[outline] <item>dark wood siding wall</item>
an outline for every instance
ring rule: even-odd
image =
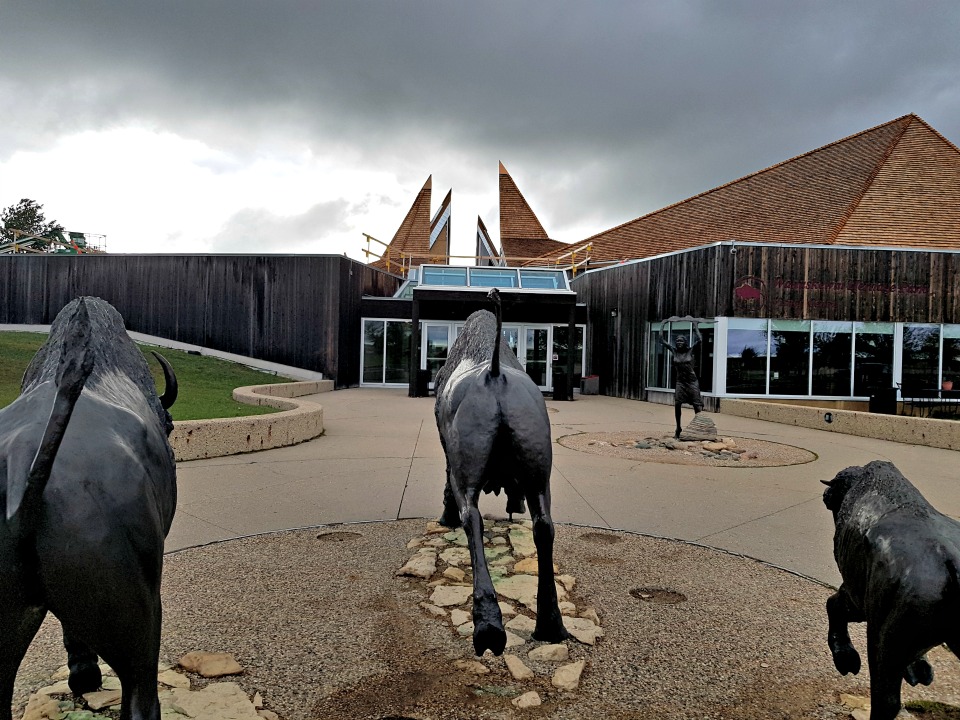
[[[960,323],[960,253],[791,246],[722,244],[588,273],[577,277],[572,284],[580,302],[588,304],[588,372],[600,375],[601,393],[640,400],[645,392],[646,323],[677,315],[808,319],[858,321]]]
[[[80,295],[96,295],[116,306],[130,330],[316,371],[335,379],[339,388],[359,383],[359,367],[356,349],[359,345],[361,295],[391,295],[399,285],[399,279],[342,256],[116,255],[90,256],[34,256],[0,256],[0,323],[48,324],[68,301]]]

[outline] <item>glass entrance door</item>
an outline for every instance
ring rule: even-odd
[[[524,326],[524,346],[523,363],[527,373],[540,388],[549,389],[551,360],[550,351],[550,327]]]
[[[447,357],[450,344],[450,325],[446,323],[439,324],[423,323],[423,344],[422,351],[424,355],[420,365],[430,371],[430,386],[432,387],[438,371],[443,365]]]

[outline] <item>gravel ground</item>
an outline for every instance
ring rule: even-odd
[[[595,433],[579,433],[558,437],[557,442],[566,447],[588,453],[645,462],[685,465],[696,465],[722,467],[766,467],[803,464],[817,459],[817,455],[809,450],[788,445],[749,438],[722,436],[734,440],[738,448],[750,453],[755,453],[756,457],[749,458],[745,454],[738,460],[715,457],[704,457],[701,452],[701,443],[676,441],[677,450],[654,447],[647,449],[635,449],[634,444],[647,438],[673,441],[673,433],[664,434],[661,426],[650,426],[650,428],[630,431]]]
[[[476,718],[640,719],[733,718],[744,720],[803,718],[833,720],[850,716],[838,703],[838,693],[868,695],[868,677],[844,678],[835,672],[825,643],[827,587],[755,561],[684,543],[574,526],[558,526],[555,559],[561,570],[578,578],[571,599],[580,607],[596,607],[606,634],[592,648],[569,640],[570,661],[587,660],[580,688],[567,694],[553,689],[549,680],[555,665],[527,662],[538,675],[533,681],[514,682],[499,658],[483,658],[491,673],[478,677],[455,669],[453,660],[473,658],[469,639],[458,637],[446,621],[429,615],[418,607],[430,592],[423,580],[397,578],[394,573],[416,551],[406,549],[407,541],[424,533],[425,520],[337,526],[264,535],[177,552],[166,557],[163,593],[165,613],[162,657],[173,661],[190,650],[232,651],[247,670],[237,681],[250,693],[260,691],[267,706],[285,720],[327,718],[449,720]],[[55,620],[46,621],[18,674],[15,716],[28,695],[65,661]],[[960,703],[960,668],[954,656],[939,648],[929,655],[938,677],[931,688],[905,689],[905,697]],[[538,690],[545,704],[522,711],[511,707],[510,697],[532,689]],[[865,656],[862,626],[851,626],[854,643]],[[516,650],[522,658],[536,642]]]

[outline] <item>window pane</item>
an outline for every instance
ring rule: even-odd
[[[363,383],[383,383],[383,356],[384,322],[378,321],[364,320]]]
[[[437,267],[423,266],[423,274],[422,285],[443,286],[458,286],[465,287],[467,284],[467,268],[445,267]]]
[[[511,288],[518,287],[518,278],[516,270],[504,269],[483,269],[473,268],[470,272],[470,287],[496,287],[500,288],[509,287]]]
[[[727,391],[733,393],[756,394],[766,394],[767,321],[760,320],[730,319],[727,340]]]
[[[527,270],[521,269],[520,273],[521,287],[525,288],[548,289],[566,289],[562,271]]]
[[[812,389],[813,395],[834,396],[851,396],[852,335],[852,324],[848,322],[836,322],[816,321],[813,328],[813,368]]]
[[[893,362],[894,356],[893,325],[889,323],[855,323],[854,396],[870,396],[880,389],[893,387]]]
[[[953,389],[960,390],[960,325],[944,325],[943,330],[944,339],[943,344],[942,380],[954,383]]]
[[[650,360],[648,370],[648,386],[656,388],[667,388],[666,358],[667,352],[664,346],[660,341],[660,323],[650,325]]]
[[[385,379],[386,383],[409,383],[409,373],[412,327],[410,322],[388,322],[386,324],[386,366]]]
[[[698,378],[701,391],[706,392],[712,392],[714,345],[714,329],[713,324],[701,323],[699,327],[701,342],[693,348],[694,362],[694,368]],[[694,338],[690,337],[692,343]]]
[[[934,389],[938,387],[939,340],[940,326],[927,325],[905,325],[904,330],[902,363],[903,387],[907,389]]]
[[[771,322],[770,394],[809,395],[810,321],[792,321],[779,320]]]

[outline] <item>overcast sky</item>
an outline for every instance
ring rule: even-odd
[[[511,0],[507,2],[207,1],[90,1],[0,0],[0,208],[31,197],[67,229],[104,234],[111,252],[237,252],[344,253],[362,259],[362,232],[389,241],[428,175],[433,175],[433,211],[452,187],[454,252],[472,254],[477,215],[498,236],[498,160],[504,163],[551,237],[570,243],[801,153],[908,113],[916,113],[954,143],[960,143],[960,8],[957,2],[743,2]]]

